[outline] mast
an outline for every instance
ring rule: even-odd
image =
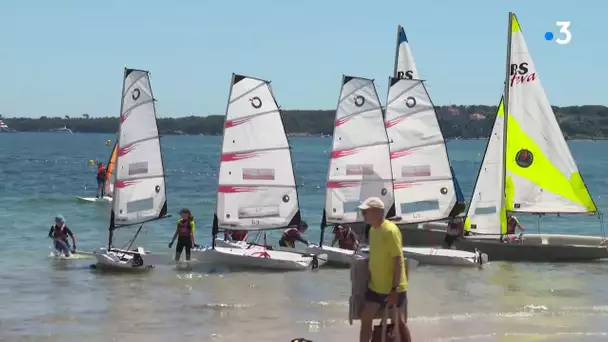
[[[399,56],[400,38],[402,27],[401,25],[398,25],[396,41],[396,45],[394,63],[394,69],[393,76],[394,78],[398,78],[398,60]]]
[[[112,244],[114,225],[114,221],[115,215],[113,209],[111,211],[109,226],[108,249],[110,249]],[[125,66],[123,73],[123,84],[121,94],[121,102],[119,114],[119,118],[121,117],[123,110],[124,102],[125,80],[128,74],[128,70]],[[115,144],[116,147],[119,146],[119,142],[121,137],[122,124],[119,124],[117,138]],[[117,200],[116,196],[117,190],[117,186],[113,186],[112,198],[115,202]],[[115,165],[115,170],[118,170],[119,158],[116,158]]]
[[[506,165],[507,139],[509,111],[509,99],[510,85],[509,78],[510,80],[511,60],[512,25],[514,14],[513,12],[509,12],[508,21],[508,33],[505,72],[504,94],[503,113],[504,117],[503,130],[503,147],[502,151],[503,155],[502,179],[503,183],[503,187],[501,197],[502,201],[501,205],[505,210],[505,223],[507,218],[506,197]],[[502,223],[501,225],[501,233],[502,231]]]
[[[236,79],[237,75],[233,72],[231,79],[229,91],[225,113],[225,118],[224,123],[222,129],[222,138],[220,154],[219,159],[219,165],[221,169],[221,162],[225,137],[226,124],[227,116],[231,98],[232,91],[234,85],[237,81]],[[218,207],[217,194],[216,196],[216,207],[213,220],[211,241],[212,249],[215,249],[215,240],[217,236],[219,230],[217,213]],[[218,168],[218,173],[216,191],[219,186],[220,182],[220,171]],[[239,80],[243,78],[242,76],[238,76],[241,77]]]

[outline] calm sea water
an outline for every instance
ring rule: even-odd
[[[93,196],[95,187],[95,169],[87,165],[89,159],[106,160],[110,151],[104,142],[113,135],[40,133],[0,134],[0,341],[150,341],[287,341],[296,337],[305,337],[314,341],[355,341],[359,325],[350,326],[346,320],[350,287],[348,270],[320,269],[316,271],[271,274],[232,272],[209,274],[197,269],[189,273],[177,271],[169,262],[171,251],[166,247],[174,230],[174,218],[148,224],[139,242],[153,251],[167,254],[167,263],[146,274],[104,274],[88,269],[93,260],[55,260],[49,257],[51,247],[46,235],[55,214],[62,213],[77,235],[80,249],[91,250],[106,242],[109,209],[100,205],[76,203],[75,196]],[[420,267],[412,271],[410,282],[410,321],[415,341],[602,341],[608,339],[608,263],[597,262],[585,264],[525,264],[491,263],[482,270],[447,267]],[[191,207],[197,220],[197,239],[199,243],[208,243],[215,198],[216,176],[220,137],[170,136],[162,138],[170,209],[175,213],[182,207]],[[291,138],[303,214],[311,227],[307,233],[313,241],[317,239],[327,170],[327,151],[332,139],[314,138]],[[608,183],[605,176],[608,165],[607,142],[580,141],[569,143],[584,177],[601,210],[608,209]],[[471,193],[486,141],[450,141],[449,149],[455,170],[466,195]],[[589,234],[600,234],[598,219],[583,217],[543,217],[539,227],[544,231]],[[536,219],[523,217],[519,218],[529,230],[536,230]],[[278,236],[274,232],[269,238],[274,242]]]

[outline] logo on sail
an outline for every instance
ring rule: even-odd
[[[132,91],[132,95],[131,96],[133,100],[138,100],[141,94],[140,95],[140,90],[137,88],[136,88]]]
[[[251,168],[244,168],[242,171],[242,179],[245,180],[275,180],[275,170],[273,169]]]
[[[260,98],[256,96],[254,97],[249,99],[249,100],[251,103],[252,107],[258,109],[262,106],[262,102]]]
[[[529,66],[527,62],[523,62],[518,64],[510,64],[510,87],[520,84],[531,83],[535,81],[537,77],[535,72],[529,73]]]
[[[408,108],[412,108],[416,106],[417,103],[415,98],[410,96],[411,97],[406,98],[405,101],[406,105]]]
[[[365,102],[365,98],[363,96],[359,95],[354,98],[354,102],[357,107],[359,107],[363,106]]]
[[[532,153],[532,152],[526,149],[521,149],[523,150],[518,151],[515,157],[515,162],[516,160],[517,165],[523,168],[526,168],[533,164],[534,157]]]

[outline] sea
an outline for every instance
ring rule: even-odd
[[[162,138],[163,157],[166,170],[169,209],[174,217],[147,224],[138,242],[155,253],[166,255],[166,260],[150,272],[142,274],[107,273],[91,269],[92,259],[57,260],[51,256],[51,241],[46,236],[56,214],[62,214],[77,236],[79,250],[91,251],[107,242],[109,206],[76,202],[76,196],[95,196],[95,167],[87,165],[89,160],[107,160],[111,149],[105,142],[116,136],[109,134],[27,133],[5,134],[0,135],[0,341],[58,341],[67,342],[98,341],[145,342],[168,341],[221,341],[288,342],[295,338],[305,338],[314,342],[335,341],[358,341],[359,322],[348,323],[349,270],[325,268],[305,272],[271,273],[222,270],[212,272],[196,265],[190,270],[176,270],[168,244],[174,231],[179,209],[186,206],[193,211],[197,224],[197,242],[209,244],[215,197],[221,136],[166,136]],[[491,262],[482,269],[432,266],[420,266],[410,271],[409,304],[409,324],[415,341],[608,341],[608,263],[600,262],[547,264]],[[315,242],[318,238],[331,139],[306,137],[290,137],[303,218],[309,223],[308,238]],[[569,146],[599,209],[608,210],[608,141],[570,141]],[[464,193],[470,196],[485,148],[485,140],[450,140],[448,144],[449,155]],[[573,216],[518,216],[528,231],[603,235],[599,217]],[[125,229],[118,232],[118,239],[126,242],[133,232]],[[269,242],[277,243],[279,232],[270,232]]]

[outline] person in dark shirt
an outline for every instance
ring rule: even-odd
[[[357,249],[359,243],[356,236],[354,232],[350,226],[335,225],[333,230],[334,238],[331,245],[333,247],[337,241],[339,248],[344,249],[353,250]]]
[[[279,245],[282,247],[286,247],[295,248],[295,242],[298,241],[303,243],[309,245],[308,241],[301,236],[307,229],[307,224],[305,221],[301,221],[298,227],[294,227],[288,228],[284,230],[282,236],[279,241]]]
[[[227,241],[246,241],[248,236],[248,231],[246,230],[225,230],[224,235],[224,240]]]
[[[65,219],[60,215],[55,216],[55,224],[49,229],[48,237],[54,239],[54,247],[59,253],[63,253],[67,257],[71,256],[70,252],[75,253],[77,249],[76,242],[76,238],[72,231],[68,227],[65,223]],[[68,237],[72,239],[73,249],[74,250],[70,251],[70,245],[68,239]]]

